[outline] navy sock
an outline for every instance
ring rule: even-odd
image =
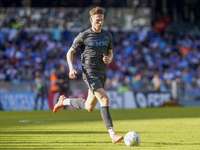
[[[109,106],[105,106],[101,107],[101,115],[105,125],[107,129],[114,127],[113,126],[112,120],[109,110]]]

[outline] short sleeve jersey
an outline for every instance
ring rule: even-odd
[[[98,33],[94,32],[91,28],[83,32],[79,33],[77,37],[75,39],[72,45],[72,48],[76,50],[80,49],[81,51],[82,70],[83,72],[83,79],[94,78],[92,79],[99,78],[104,80],[106,78],[107,70],[107,65],[103,62],[102,57],[103,59],[103,54],[108,55],[108,50],[114,49],[112,44],[113,40],[111,33],[103,29],[102,29],[100,33]]]

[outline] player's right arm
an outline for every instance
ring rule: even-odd
[[[66,55],[67,59],[67,60],[69,68],[69,78],[72,79],[78,78],[76,76],[77,72],[74,68],[73,63],[73,54],[77,51],[71,47],[67,53],[67,57]]]
[[[83,46],[83,42],[82,33],[79,33],[77,37],[75,38],[71,47],[67,53],[67,60],[69,68],[69,77],[70,79],[74,79],[77,78],[76,75],[77,71],[74,69],[73,64],[73,55],[76,51],[77,50],[81,47]]]

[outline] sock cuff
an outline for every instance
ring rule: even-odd
[[[67,98],[63,100],[63,104],[66,105],[70,105],[70,100],[71,99]]]
[[[109,108],[109,106],[101,106],[101,108]]]

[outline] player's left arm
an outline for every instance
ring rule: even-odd
[[[113,49],[109,49],[111,50],[108,50],[108,54],[107,57],[104,53],[103,56],[103,62],[106,64],[112,63],[111,62],[113,58]]]
[[[113,49],[109,49],[111,50],[108,50],[108,55],[110,58],[110,63],[112,61],[113,57]]]
[[[108,49],[108,53],[107,57],[104,53],[103,56],[103,62],[106,64],[112,63],[111,62],[113,58],[113,38],[111,34],[112,33],[109,33],[110,41],[109,39]]]

